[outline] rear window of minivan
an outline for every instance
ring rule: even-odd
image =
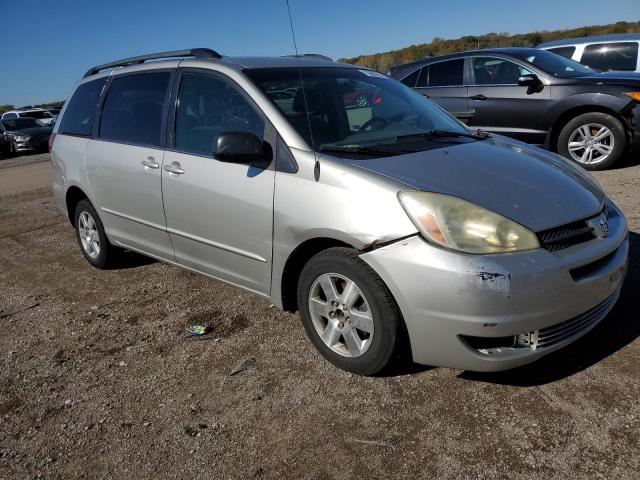
[[[602,71],[612,70],[621,71],[635,71],[637,66],[638,52],[639,46],[637,42],[621,42],[617,43],[603,43],[587,45],[585,48],[580,62],[592,68]]]
[[[82,84],[76,89],[71,98],[60,122],[58,133],[63,134],[86,136],[91,136],[98,101],[103,88],[107,80],[107,76],[99,79]]]

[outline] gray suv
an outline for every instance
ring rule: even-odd
[[[299,312],[308,336],[322,355],[339,367],[360,374],[376,374],[387,365],[396,349],[409,349],[414,362],[480,371],[494,371],[523,365],[564,346],[593,328],[615,305],[625,273],[629,246],[625,217],[586,172],[557,155],[511,139],[472,130],[408,87],[374,71],[314,57],[250,58],[223,57],[205,48],[131,58],[92,68],[77,85],[51,136],[55,200],[74,226],[83,255],[92,266],[106,269],[123,249],[132,250],[248,290],[285,309]],[[361,94],[368,102],[353,101]]]

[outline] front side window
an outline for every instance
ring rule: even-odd
[[[99,79],[85,83],[77,87],[68,103],[63,116],[61,120],[58,133],[85,136],[91,135],[98,102],[103,88],[107,80],[107,76]]]
[[[428,86],[430,87],[447,86],[459,86],[463,85],[464,67],[464,59],[453,60],[434,63],[429,65],[429,75]]]
[[[637,66],[638,52],[638,42],[621,42],[619,43],[603,43],[587,45],[585,48],[580,62],[594,69],[602,71],[612,70],[629,71],[635,71]]]
[[[182,75],[179,93],[175,129],[175,148],[180,151],[208,156],[212,155],[215,144],[220,133],[225,132],[249,132],[255,134],[261,141],[264,135],[265,123],[262,117],[255,108],[238,88],[227,81],[215,76],[204,74],[187,72]],[[280,101],[290,103],[294,93],[282,91],[277,93]]]
[[[473,70],[476,85],[517,85],[519,76],[531,74],[531,72],[515,63],[504,59],[488,57],[477,57],[473,59]]]
[[[568,46],[566,47],[561,47],[549,48],[548,51],[564,57],[569,59],[572,58],[573,54],[575,53],[576,47],[572,46]]]
[[[463,125],[419,94],[404,85],[374,71],[340,67],[302,67],[245,70],[246,74],[283,114],[292,126],[315,151],[334,152],[340,150],[351,150],[367,147],[369,153],[374,146],[383,145],[390,153],[409,148],[406,143],[409,138],[414,142],[428,132],[445,130],[463,135],[469,133]],[[283,95],[285,91],[294,95]],[[357,101],[362,97],[367,101]]]
[[[102,111],[100,125],[100,138],[124,143],[154,146],[160,146],[162,137],[162,114],[165,97],[170,77],[170,72],[155,72],[117,77],[111,83]]]

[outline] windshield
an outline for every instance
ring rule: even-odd
[[[43,119],[52,118],[52,114],[46,111],[29,111],[27,112],[19,112],[19,117],[26,117],[39,119]]]
[[[536,66],[545,72],[556,77],[563,78],[569,78],[595,74],[594,70],[582,64],[557,54],[542,50],[538,51],[533,55],[531,49],[525,51],[516,53],[513,55]]]
[[[374,147],[384,145],[388,153],[407,147],[406,142],[411,141],[411,150],[416,151],[416,137],[425,134],[424,143],[430,142],[426,135],[435,131],[453,133],[453,135],[440,135],[450,142],[457,136],[467,136],[471,133],[458,121],[411,89],[396,81],[374,71],[340,67],[255,69],[244,71],[253,81],[272,101],[297,131],[316,151],[337,152],[341,149],[354,151],[360,147],[367,147],[369,155]],[[301,86],[301,75],[305,87],[304,94]]]
[[[14,119],[6,119],[2,121],[5,128],[10,131],[25,129],[28,128],[41,127],[43,125],[33,118],[18,118]]]

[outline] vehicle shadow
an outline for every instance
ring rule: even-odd
[[[462,379],[517,386],[537,386],[547,384],[572,375],[586,369],[616,352],[632,342],[640,336],[640,316],[638,310],[637,293],[640,289],[640,233],[630,232],[629,268],[618,303],[605,319],[591,331],[579,340],[531,364],[504,372],[490,373],[464,372],[457,377]]]
[[[109,268],[111,270],[116,270],[136,268],[143,266],[152,264],[157,262],[158,260],[148,256],[129,250],[124,250],[119,252],[116,258]]]
[[[633,150],[629,150],[608,170],[614,170],[632,167],[640,164],[640,148]]]

